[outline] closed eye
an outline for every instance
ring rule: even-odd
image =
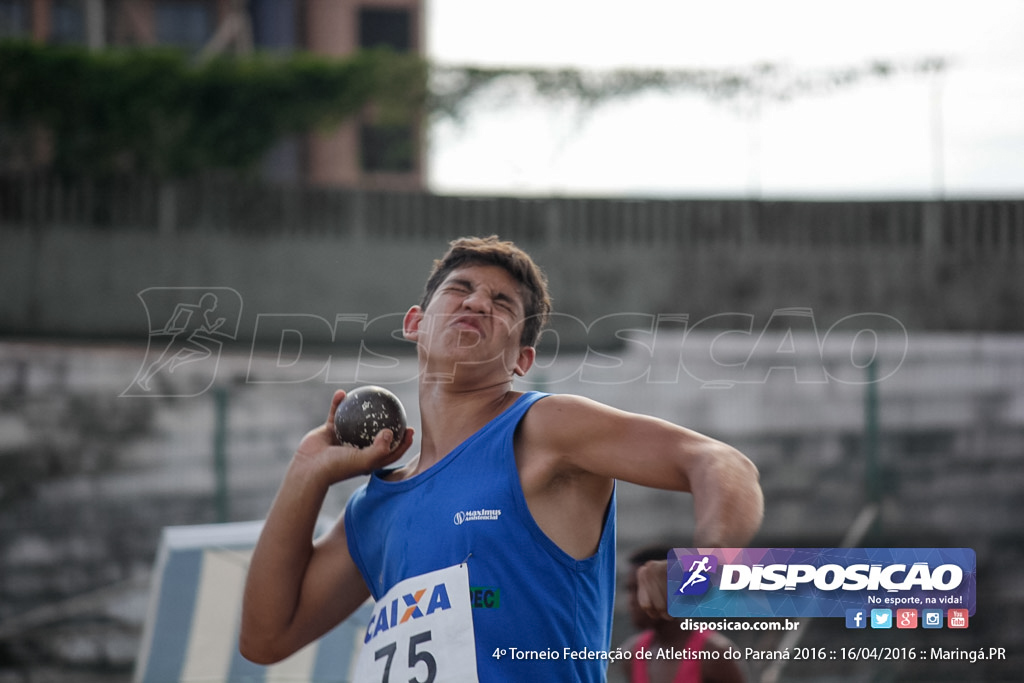
[[[515,312],[514,304],[511,298],[505,295],[499,295],[494,298],[495,303],[500,307],[505,310],[511,313]]]
[[[448,291],[454,291],[462,293],[466,293],[471,291],[471,286],[467,281],[455,280],[450,282],[443,288]]]

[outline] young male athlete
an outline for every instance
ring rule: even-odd
[[[404,316],[404,334],[418,348],[420,426],[418,455],[400,467],[391,468],[413,445],[412,428],[393,451],[391,431],[382,430],[372,445],[361,450],[337,444],[331,419],[345,392],[335,392],[326,421],[303,438],[289,466],[252,557],[243,604],[240,644],[244,656],[261,664],[278,661],[329,631],[371,596],[377,601],[365,634],[355,680],[386,681],[604,681],[610,642],[615,576],[615,481],[692,493],[696,527],[686,545],[733,548],[745,545],[759,527],[763,505],[756,470],[747,458],[725,444],[660,419],[629,413],[581,397],[515,391],[513,382],[533,365],[537,339],[551,308],[545,278],[529,256],[510,243],[493,237],[458,239],[434,266],[421,301]],[[340,521],[323,537],[312,543],[314,525],[330,485],[367,473],[370,481],[352,496]],[[667,560],[640,569],[638,600],[646,610],[666,616]]]
[[[637,575],[641,567],[653,560],[666,558],[670,549],[666,547],[652,547],[636,551],[629,558],[630,566],[627,581],[630,617],[633,623],[641,632],[626,641],[620,648],[635,653],[632,658],[620,661],[619,668],[628,683],[743,683],[746,679],[745,674],[736,660],[721,656],[725,651],[736,646],[730,640],[716,631],[688,631],[680,629],[679,621],[652,615],[640,607],[637,597],[638,586]],[[687,652],[683,657],[659,656],[661,652]],[[653,653],[651,657],[636,656],[641,650]]]

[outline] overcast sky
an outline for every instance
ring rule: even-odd
[[[1024,0],[862,0],[856,3],[820,0],[632,0],[628,3],[608,0],[427,0],[427,55],[439,63],[593,68],[707,68],[742,67],[767,62],[800,71],[864,65],[877,59],[901,63],[931,57],[945,58],[949,67],[938,77],[915,73],[865,81],[830,94],[804,96],[790,102],[763,102],[756,114],[694,94],[648,93],[587,112],[576,106],[539,101],[479,102],[460,126],[444,121],[430,129],[427,178],[432,190],[444,193],[712,197],[898,198],[1024,196]]]

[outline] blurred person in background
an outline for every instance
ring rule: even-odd
[[[631,554],[627,584],[629,610],[631,622],[640,632],[627,640],[620,649],[632,652],[633,658],[619,661],[620,672],[627,683],[743,683],[747,679],[737,660],[723,658],[724,651],[737,647],[732,641],[716,631],[682,630],[678,619],[665,618],[641,607],[637,596],[638,588],[637,573],[648,562],[665,561],[671,548],[656,546],[639,550]],[[645,651],[650,652],[649,656],[637,655]]]

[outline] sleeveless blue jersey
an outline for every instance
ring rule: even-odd
[[[355,492],[346,507],[345,522],[350,553],[376,600],[403,579],[468,561],[479,679],[483,683],[572,681],[591,682],[605,681],[607,661],[601,658],[610,648],[615,579],[615,495],[610,502],[597,553],[583,560],[573,559],[544,534],[527,508],[513,452],[515,428],[532,404],[547,394],[529,392],[428,470],[408,480],[388,482],[375,472],[366,485]],[[511,659],[512,647],[521,652],[557,653],[559,659]],[[565,648],[574,653],[589,653],[589,658],[565,656]],[[498,659],[493,656],[499,648],[507,653]]]

